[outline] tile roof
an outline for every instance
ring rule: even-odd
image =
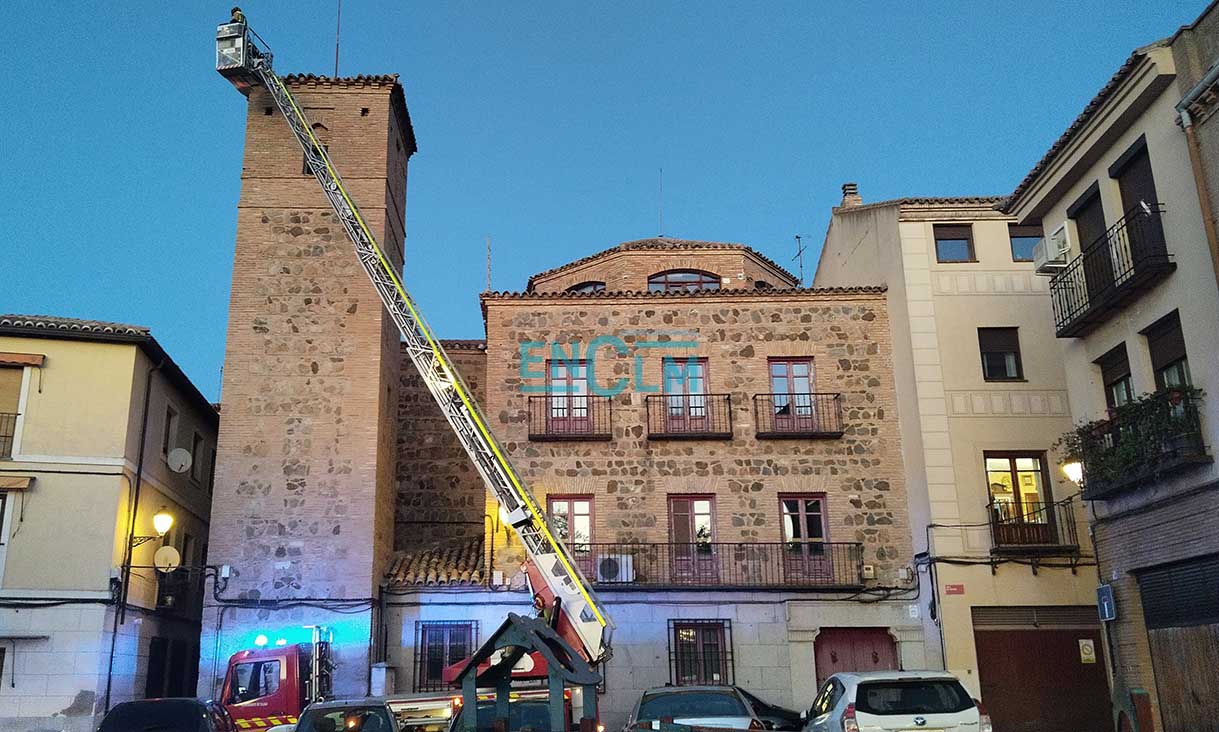
[[[104,321],[36,315],[2,314],[0,318],[0,335],[8,335],[37,338],[79,340],[131,344],[140,347],[154,364],[161,364],[162,372],[182,390],[208,419],[215,422],[218,416],[218,411],[211,402],[204,397],[195,385],[159,344],[148,327]]]
[[[959,196],[955,197],[904,197],[867,203],[854,206],[835,207],[836,212],[847,212],[892,206],[981,206],[996,209],[1007,200],[1007,196]]]
[[[485,580],[483,538],[479,537],[464,542],[439,545],[419,549],[396,552],[391,560],[383,584],[389,588],[399,588],[423,586],[469,586],[483,584]]]
[[[805,294],[815,295],[881,294],[888,290],[883,286],[854,286],[850,287],[808,287],[749,289],[744,288],[692,291],[649,292],[645,291],[557,292],[529,292],[496,291],[482,293],[480,297],[483,301],[490,300],[535,299],[605,299],[622,298],[655,300],[659,299],[704,297],[785,296]]]
[[[486,339],[441,339],[440,342],[445,349],[454,350],[485,350],[486,346]]]
[[[397,74],[362,75],[338,77],[310,74],[289,74],[281,77],[287,84],[351,87],[392,86],[391,95],[391,106],[400,119],[400,124],[407,147],[407,157],[418,151],[417,142],[406,103],[404,90]]]
[[[1039,161],[1016,187],[1003,206],[1004,211],[1011,212],[1016,202],[1040,175],[1054,162],[1064,149],[1096,114],[1122,83],[1130,75],[1147,52],[1168,45],[1171,39],[1165,38],[1135,50],[1093,98],[1087,104],[1084,109],[1052,145]]]
[[[104,321],[37,315],[0,314],[0,328],[19,329],[64,334],[87,334],[129,336],[141,338],[150,336],[150,329],[144,326],[116,323]]]
[[[571,269],[614,253],[625,251],[656,250],[733,250],[746,252],[780,272],[793,282],[798,281],[796,276],[772,260],[746,245],[737,243],[679,239],[664,237],[649,238],[625,242],[593,254],[533,275],[528,280],[527,289],[531,290],[537,280]]]

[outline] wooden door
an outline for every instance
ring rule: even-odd
[[[812,363],[811,359],[772,359],[769,363],[771,388],[774,414],[774,430],[781,432],[807,432],[816,431],[816,414],[812,395],[814,381]]]
[[[671,573],[673,582],[680,584],[714,584],[718,582],[718,564],[714,539],[715,534],[714,517],[714,496],[671,496],[669,500],[671,540]]]
[[[823,628],[817,635],[814,645],[815,662],[818,689],[829,676],[837,672],[895,670],[899,668],[895,641],[886,628]]]
[[[1219,676],[1215,672],[1216,663],[1219,658],[1219,623],[1184,627],[1169,627],[1149,630],[1149,637],[1164,732],[1196,732],[1214,727],[1219,709]]]
[[[1080,629],[997,629],[975,630],[975,641],[982,698],[996,729],[1005,732],[1110,732],[1112,725],[1108,686],[1099,628]],[[1083,663],[1080,641],[1090,643],[1095,654],[1093,663]]]
[[[780,499],[780,508],[782,519],[782,539],[784,543],[784,579],[790,583],[831,583],[834,578],[832,559],[825,543],[827,537],[824,494],[781,494]]]
[[[666,359],[663,363],[664,378],[666,433],[696,433],[707,432],[709,427],[707,396],[707,359]]]
[[[547,434],[568,434],[577,435],[590,433],[592,425],[589,404],[586,363],[582,361],[558,361],[550,363],[548,391],[550,395],[547,417]]]
[[[1101,198],[1098,191],[1076,208],[1071,215],[1075,222],[1079,243],[1084,260],[1083,264],[1087,291],[1090,301],[1094,301],[1103,295],[1114,283],[1114,270],[1108,245],[1104,240],[1107,230]]]
[[[1130,156],[1116,176],[1121,197],[1124,215],[1127,219],[1129,241],[1127,245],[1140,257],[1164,252],[1164,240],[1163,231],[1156,207],[1158,200],[1150,160],[1145,146],[1136,153]]]

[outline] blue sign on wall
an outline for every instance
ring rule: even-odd
[[[1116,606],[1112,586],[1108,584],[1103,584],[1097,587],[1097,603],[1099,616],[1102,621],[1112,621],[1116,619]]]

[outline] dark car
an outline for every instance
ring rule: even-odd
[[[802,729],[803,724],[799,712],[766,702],[741,687],[734,687],[746,700],[752,708],[755,714],[767,729],[785,732],[791,732]]]
[[[544,699],[515,699],[510,702],[508,729],[514,732],[551,732],[549,702]],[[495,703],[491,701],[480,701],[478,705],[477,722],[477,732],[493,732],[495,720]],[[460,732],[462,728],[462,719],[465,713],[463,708],[453,717],[450,727],[450,732]],[[568,729],[574,729],[570,717],[570,708],[565,706],[565,716]]]
[[[161,698],[120,703],[111,709],[100,725],[99,732],[236,732],[236,728],[226,710],[214,701],[190,698]]]

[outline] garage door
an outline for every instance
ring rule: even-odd
[[[1157,694],[1164,732],[1194,732],[1214,727],[1219,708],[1219,683],[1215,670],[1219,663],[1219,557],[1205,557],[1137,573],[1156,679]]]
[[[838,672],[896,670],[898,663],[895,641],[886,628],[822,628],[818,634],[814,644],[817,683],[818,689],[830,675]]]
[[[982,698],[997,730],[1004,732],[1111,732],[1112,727],[1107,678],[1101,643],[1101,633],[1096,608],[1089,606],[1031,607],[973,608],[973,620]]]

